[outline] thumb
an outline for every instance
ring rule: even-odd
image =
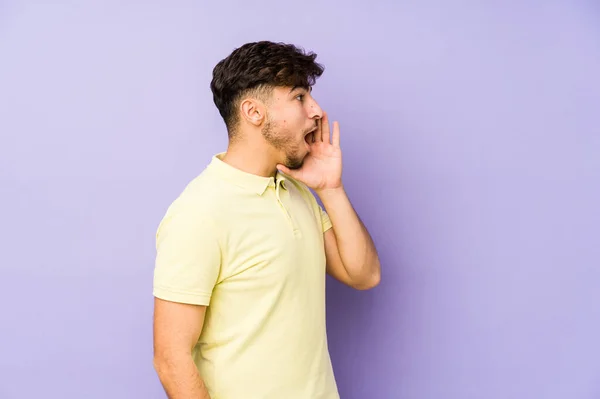
[[[297,174],[297,171],[290,170],[289,168],[281,164],[279,164],[276,166],[279,171],[292,177],[293,178],[295,178]]]

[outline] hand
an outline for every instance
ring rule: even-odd
[[[292,170],[280,164],[276,165],[279,170],[295,179],[300,181],[316,191],[341,188],[342,184],[342,155],[340,145],[340,131],[338,122],[334,120],[333,127],[333,132],[330,138],[330,128],[327,114],[323,111],[323,117],[318,122],[318,127],[314,134],[314,138],[312,143],[310,143],[310,151],[304,160],[302,167],[298,169]]]

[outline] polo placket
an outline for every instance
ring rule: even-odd
[[[293,230],[294,236],[299,239],[302,235],[300,230],[290,211],[290,202],[289,191],[285,187],[285,183],[283,179],[279,179],[276,184],[273,180],[269,183],[269,187],[275,191],[275,196],[278,204],[284,213]]]

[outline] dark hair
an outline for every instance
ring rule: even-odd
[[[234,50],[229,56],[222,60],[214,67],[211,87],[214,102],[224,120],[230,137],[233,135],[239,118],[236,107],[242,96],[255,91],[255,95],[270,93],[274,87],[309,87],[313,86],[317,78],[321,76],[324,70],[323,66],[315,62],[316,54],[311,52],[307,53],[295,46],[290,44],[261,41],[246,44]]]

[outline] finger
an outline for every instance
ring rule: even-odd
[[[340,145],[340,129],[339,122],[335,121],[333,125],[332,145],[335,147],[339,147]]]
[[[323,111],[323,116],[321,121],[322,125],[321,129],[322,131],[321,136],[321,140],[319,141],[325,141],[330,144],[330,130],[327,112]]]
[[[322,141],[322,122],[319,118],[319,120],[317,120],[317,129],[313,134],[312,142]]]
[[[296,178],[298,174],[296,170],[291,170],[285,166],[281,164],[278,164],[277,167],[278,170],[283,173],[293,178]]]
[[[281,164],[277,164],[277,166],[276,166],[279,171],[282,172],[286,174],[291,174],[288,172],[290,172],[289,168]]]

